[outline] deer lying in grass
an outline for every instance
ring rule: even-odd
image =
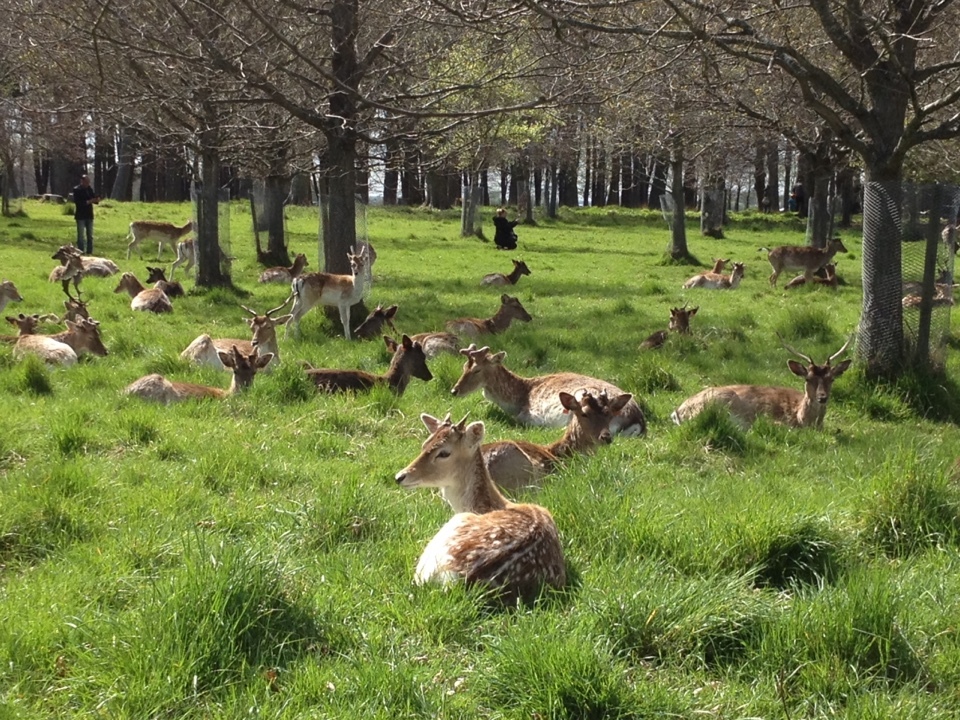
[[[171,252],[176,253],[177,240],[193,231],[193,224],[190,220],[184,225],[179,227],[171,223],[152,221],[135,221],[130,223],[127,237],[129,240],[126,256],[128,260],[133,249],[137,250],[142,260],[142,253],[141,243],[145,241],[158,241],[158,251],[157,260],[160,261],[163,245],[169,245]]]
[[[744,276],[745,271],[743,262],[734,262],[730,275],[725,275],[715,272],[700,273],[687,280],[682,286],[685,289],[697,288],[712,289],[736,289],[739,285]]]
[[[507,275],[500,273],[493,273],[485,275],[481,282],[482,286],[492,286],[515,285],[519,280],[522,275],[531,275],[531,272],[523,260],[512,260],[514,267],[512,271]]]
[[[181,283],[176,281],[168,281],[165,276],[165,271],[163,268],[147,266],[148,276],[146,283],[152,284],[154,288],[162,291],[171,299],[185,296],[185,292]]]
[[[458,354],[460,350],[460,339],[451,333],[443,332],[427,332],[410,336],[412,341],[421,344],[426,359],[432,359],[443,353]],[[386,337],[385,340],[387,349],[391,354],[395,353],[399,346],[392,338]]]
[[[126,272],[121,277],[119,285],[115,288],[114,293],[126,292],[132,298],[130,307],[134,310],[162,313],[172,312],[173,308],[168,296],[159,288],[146,288],[132,273]]]
[[[13,354],[16,359],[21,359],[28,354],[39,355],[46,363],[65,365],[74,365],[81,354],[88,352],[100,356],[105,356],[109,353],[102,343],[97,320],[82,319],[75,322],[66,321],[67,330],[53,335],[21,335],[14,345]]]
[[[561,588],[566,584],[565,562],[557,528],[549,511],[539,505],[511,503],[496,487],[483,461],[481,448],[484,435],[483,422],[451,424],[449,415],[442,421],[424,413],[420,418],[430,433],[418,457],[396,475],[397,482],[404,488],[437,487],[455,513],[426,546],[417,564],[414,581],[420,585],[432,582],[447,584],[461,580],[470,585],[479,584],[488,588],[506,603],[534,600],[544,586]]]
[[[502,332],[508,328],[513,320],[518,320],[524,322],[530,322],[532,318],[522,305],[518,298],[503,294],[501,298],[501,305],[493,316],[487,319],[463,318],[447,321],[446,326],[451,332],[460,336],[475,337],[486,334],[496,334]]]
[[[112,261],[106,258],[95,256],[84,256],[79,249],[72,245],[65,245],[60,247],[53,259],[61,259],[62,265],[53,269],[49,278],[49,282],[58,282],[63,280],[64,267],[66,263],[65,257],[73,255],[79,258],[83,275],[97,277],[108,277],[119,272],[119,267]]]
[[[158,374],[151,374],[138,379],[124,389],[123,394],[129,396],[135,396],[145,400],[167,404],[193,399],[211,398],[222,399],[251,386],[257,372],[267,366],[273,358],[272,354],[259,355],[255,352],[249,354],[245,354],[233,346],[229,352],[220,351],[220,363],[233,371],[233,375],[230,386],[226,390],[197,384],[171,381]]]
[[[421,346],[404,335],[400,344],[385,374],[379,375],[360,370],[347,370],[320,368],[311,368],[307,370],[308,377],[313,381],[320,392],[329,393],[366,391],[377,385],[386,385],[398,395],[403,394],[412,377],[427,381],[432,380],[432,375],[426,364],[426,359]]]
[[[689,334],[690,331],[689,326],[690,319],[698,313],[699,305],[688,310],[686,304],[681,308],[671,308],[670,312],[671,316],[667,330],[661,330],[651,334],[640,345],[640,349],[656,349],[662,347],[666,341],[670,330],[679,334]]]
[[[358,340],[370,340],[383,335],[384,325],[388,325],[392,329],[395,334],[399,334],[393,322],[393,320],[398,310],[398,305],[392,305],[385,309],[379,303],[377,306],[357,328],[354,334]]]
[[[18,329],[18,334],[13,336],[0,336],[0,342],[11,344],[16,343],[20,337],[30,335],[36,335],[36,330],[40,323],[49,318],[49,316],[41,316],[37,314],[26,315],[20,312],[16,317],[10,316],[6,316],[6,321]]]
[[[730,259],[716,258],[712,258],[714,264],[710,271],[711,272],[719,274],[723,272],[726,266],[730,261]]]
[[[478,348],[472,345],[459,351],[467,358],[460,378],[451,390],[452,395],[463,397],[481,388],[486,399],[496,404],[507,414],[521,423],[540,426],[563,427],[571,418],[559,399],[559,392],[573,393],[583,390],[596,396],[605,391],[610,398],[626,394],[613,384],[596,378],[574,373],[562,373],[526,378],[516,375],[503,366],[502,361],[506,356],[506,352],[491,353],[489,347]],[[643,413],[635,399],[631,399],[611,424],[611,432],[626,436],[643,436],[646,432],[646,423]]]
[[[802,271],[808,282],[815,272],[829,263],[838,252],[848,252],[840,238],[832,238],[824,249],[808,246],[781,246],[771,249],[768,253],[768,259],[773,269],[769,279],[772,286],[776,287],[779,274],[785,269]]]
[[[851,360],[844,360],[835,366],[831,365],[847,348],[849,340],[822,365],[815,363],[810,357],[800,353],[785,343],[781,338],[784,348],[804,360],[806,366],[794,360],[787,361],[790,371],[805,380],[804,392],[789,388],[748,385],[736,385],[707,388],[684,401],[671,416],[675,423],[679,424],[696,416],[708,406],[715,403],[726,406],[734,420],[744,427],[749,427],[759,415],[765,415],[780,423],[795,427],[814,427],[821,430],[833,382],[849,368]]]
[[[309,265],[306,255],[302,253],[298,253],[295,257],[291,266],[278,266],[265,269],[258,278],[258,282],[263,283],[289,283],[295,278],[301,275],[305,267]]]
[[[576,396],[565,392],[558,393],[560,403],[571,416],[562,437],[552,444],[543,445],[522,441],[502,441],[484,444],[482,448],[483,457],[492,478],[501,488],[514,489],[537,484],[543,477],[554,470],[559,460],[578,454],[590,454],[598,446],[611,443],[613,438],[609,425],[633,397],[629,394],[622,394],[611,399],[603,391],[597,396],[582,390]]]
[[[931,307],[942,307],[954,305],[954,300],[953,293],[955,285],[951,284],[935,283],[933,290],[933,294],[931,298]],[[902,307],[907,309],[918,308],[922,305],[922,289],[917,290],[903,296],[902,301]]]
[[[241,305],[242,309],[250,313],[253,317],[243,319],[249,325],[252,332],[252,340],[226,339],[214,339],[208,334],[201,334],[181,353],[180,357],[194,363],[225,370],[230,369],[221,362],[221,353],[230,352],[235,346],[242,354],[251,355],[257,353],[261,355],[270,354],[274,361],[270,366],[263,366],[268,369],[280,363],[276,327],[283,324],[289,319],[289,314],[273,318],[273,313],[282,309],[284,305],[269,310],[263,315],[248,307]]]
[[[805,275],[798,275],[791,280],[785,285],[785,289],[792,289],[812,282],[812,283],[829,287],[833,289],[837,289],[839,285],[839,280],[836,274],[836,265],[833,263],[827,263],[819,272],[823,271],[823,276],[816,274],[812,275],[809,280]]]
[[[79,301],[80,294],[79,285],[84,276],[82,260],[79,250],[72,246],[66,245],[61,247],[50,257],[60,261],[61,265],[55,268],[48,278],[50,282],[61,282],[62,288],[69,299],[73,299],[69,291],[69,286],[72,281]]]
[[[9,302],[22,302],[23,299],[20,293],[12,281],[4,279],[0,284],[0,311],[2,311]]]
[[[371,275],[368,271],[370,260],[365,250],[357,254],[349,253],[352,275],[344,275],[321,272],[305,273],[294,279],[291,284],[291,292],[294,302],[291,311],[291,318],[287,324],[288,330],[292,324],[295,334],[299,336],[299,321],[307,312],[318,304],[337,307],[346,339],[351,340],[350,317],[350,307],[361,300],[368,288]]]
[[[90,317],[86,302],[73,298],[69,298],[63,301],[65,310],[64,321],[68,320],[75,321],[82,318],[87,319]]]

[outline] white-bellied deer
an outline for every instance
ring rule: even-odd
[[[736,289],[739,285],[745,274],[744,264],[741,262],[734,262],[732,269],[729,275],[713,272],[702,273],[695,275],[682,284],[683,289],[699,288],[710,289]]]
[[[523,275],[532,275],[524,260],[512,260],[514,266],[512,271],[508,274],[496,273],[486,274],[481,281],[481,286],[494,286],[515,285]]]
[[[421,346],[404,335],[398,349],[394,354],[385,375],[378,375],[360,370],[348,370],[321,368],[309,368],[306,373],[320,392],[329,393],[366,391],[377,385],[386,385],[398,395],[402,395],[410,381],[413,377],[426,381],[432,380],[432,374],[426,364],[426,360]],[[385,337],[385,343],[390,339]]]
[[[221,362],[220,353],[229,352],[234,346],[247,356],[256,353],[262,355],[271,354],[274,362],[264,368],[270,369],[280,362],[276,331],[276,327],[283,324],[289,319],[289,314],[273,318],[273,314],[284,307],[285,304],[269,310],[261,315],[249,307],[241,305],[242,309],[250,313],[252,317],[242,319],[249,325],[252,332],[252,340],[226,339],[214,339],[208,334],[199,335],[179,356],[184,359],[197,364],[206,365],[219,369],[230,369]]]
[[[384,324],[389,326],[395,334],[399,334],[393,322],[393,320],[398,310],[398,305],[393,305],[384,309],[379,303],[377,306],[357,328],[354,333],[355,337],[359,340],[371,340],[383,335]]]
[[[451,332],[460,336],[475,337],[486,334],[496,334],[502,332],[508,328],[513,320],[518,320],[524,322],[530,322],[532,318],[517,298],[504,294],[501,297],[501,306],[491,318],[484,319],[470,318],[462,318],[449,321],[445,324]]]
[[[170,300],[164,292],[157,288],[146,288],[132,273],[126,272],[121,277],[120,282],[113,292],[118,293],[126,292],[131,298],[131,309],[159,313],[172,312],[173,308]]]
[[[443,353],[458,354],[461,346],[459,338],[451,333],[445,332],[426,332],[410,336],[412,341],[421,344],[426,359],[432,359]],[[385,339],[387,349],[391,354],[395,353],[399,345],[389,337]]]
[[[669,332],[675,332],[679,334],[690,334],[689,324],[691,318],[697,314],[699,306],[689,309],[686,304],[681,308],[671,308],[670,315],[671,315],[667,330],[661,330],[651,334],[640,345],[640,349],[656,349],[662,347],[667,339]]]
[[[492,478],[501,488],[514,489],[537,484],[543,477],[554,470],[559,460],[578,454],[589,454],[598,446],[611,443],[613,438],[609,425],[633,397],[629,394],[623,394],[610,399],[604,391],[597,396],[582,390],[575,395],[564,392],[559,393],[560,404],[572,415],[562,437],[554,443],[543,445],[522,441],[502,441],[484,444],[482,448],[483,457]]]
[[[185,292],[181,283],[177,281],[167,281],[164,268],[146,266],[149,275],[145,283],[154,285],[153,287],[162,291],[171,299],[185,296]]]
[[[800,353],[785,343],[781,338],[784,348],[804,360],[806,365],[793,360],[787,361],[790,371],[805,380],[804,391],[781,387],[746,385],[736,385],[707,388],[684,401],[671,416],[674,422],[679,424],[696,416],[712,403],[727,407],[732,417],[741,425],[748,428],[759,415],[766,415],[776,422],[795,427],[811,427],[821,428],[833,382],[849,368],[852,360],[844,360],[835,366],[831,365],[847,348],[849,340],[822,365],[816,363],[808,356]]]
[[[483,461],[481,449],[484,436],[483,422],[451,424],[449,415],[442,421],[424,413],[420,418],[430,433],[418,457],[396,475],[397,482],[404,488],[436,487],[455,513],[426,546],[417,564],[414,579],[417,584],[436,582],[446,584],[457,581],[484,586],[505,602],[533,601],[544,587],[562,588],[566,582],[566,567],[558,531],[549,510],[537,505],[511,503],[496,488]]]
[[[368,288],[370,276],[368,269],[370,260],[365,250],[358,254],[349,253],[352,275],[344,275],[321,272],[305,273],[291,281],[291,292],[294,302],[291,311],[291,318],[287,324],[288,330],[292,324],[295,334],[299,336],[299,321],[311,309],[317,305],[337,306],[346,339],[351,340],[350,315],[350,308],[361,300]]]
[[[0,311],[2,311],[9,302],[22,302],[23,299],[20,293],[12,281],[4,279],[0,284]]]
[[[781,246],[771,249],[768,253],[768,259],[773,269],[769,279],[772,286],[776,287],[779,274],[784,270],[797,270],[802,271],[808,282],[815,272],[829,263],[838,252],[846,253],[847,251],[840,238],[832,238],[824,249],[808,246]]]
[[[250,387],[257,372],[267,366],[273,358],[271,354],[259,355],[255,352],[248,354],[242,353],[234,346],[229,352],[220,352],[220,362],[232,371],[233,375],[230,386],[226,390],[197,384],[171,381],[158,374],[151,374],[138,379],[124,389],[123,395],[134,396],[146,400],[168,404],[194,399],[221,399]]]
[[[829,263],[816,273],[822,272],[824,275],[815,274],[810,277],[809,282],[806,275],[799,275],[790,280],[785,286],[785,289],[792,289],[810,283],[829,287],[833,289],[837,289],[839,285],[839,280],[836,274],[836,265],[833,263]]]
[[[27,354],[33,354],[40,357],[46,362],[53,364],[72,365],[76,363],[79,355],[88,352],[100,356],[105,356],[109,353],[102,342],[97,321],[88,319],[82,319],[75,322],[66,321],[67,330],[53,335],[21,335],[14,344],[13,355],[19,360]]]
[[[305,254],[299,252],[295,257],[291,266],[278,266],[265,269],[258,278],[258,282],[263,283],[289,283],[296,277],[301,275],[305,267],[309,266],[308,260]]]
[[[541,426],[562,427],[571,419],[559,399],[559,392],[573,393],[583,390],[596,396],[605,391],[610,398],[626,394],[613,384],[593,377],[567,372],[527,378],[516,375],[502,365],[506,352],[491,353],[489,347],[478,348],[473,345],[460,351],[467,359],[460,378],[450,392],[456,396],[465,396],[477,390],[482,390],[485,398],[499,406],[506,414],[525,424]],[[631,399],[611,424],[611,432],[626,436],[643,436],[646,432],[645,417],[635,399]]]
[[[177,240],[190,233],[193,229],[193,224],[191,220],[182,226],[177,226],[169,222],[146,221],[135,221],[130,223],[127,237],[129,240],[126,256],[129,260],[133,248],[138,251],[140,258],[142,258],[142,252],[141,243],[148,241],[158,241],[158,251],[157,260],[160,261],[163,245],[169,245],[171,252],[176,253]]]

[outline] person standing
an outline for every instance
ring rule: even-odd
[[[73,188],[73,200],[75,207],[75,218],[77,229],[77,240],[76,244],[82,253],[93,255],[93,225],[94,211],[93,206],[99,202],[100,198],[90,185],[89,175],[82,175],[80,184]],[[87,241],[84,245],[84,235]]]
[[[513,250],[517,248],[517,237],[514,229],[518,224],[519,220],[511,221],[506,218],[506,210],[501,207],[497,211],[493,221],[495,228],[495,232],[494,241],[498,249]]]

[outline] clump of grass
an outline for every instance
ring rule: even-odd
[[[783,320],[776,326],[776,330],[784,338],[788,340],[803,340],[828,343],[835,337],[830,324],[830,317],[826,310],[815,306],[806,305],[795,309]]]
[[[759,566],[756,571],[755,581],[758,586],[768,586],[784,589],[800,584],[816,585],[822,582],[831,582],[837,577],[842,564],[838,537],[822,520],[806,517],[792,519],[785,524],[777,523],[763,528],[762,534],[754,540],[758,552]]]
[[[660,359],[649,353],[640,353],[636,364],[629,378],[628,386],[640,393],[648,394],[660,391],[674,392],[681,389],[681,384],[674,374],[664,367]]]
[[[34,355],[27,355],[19,364],[19,369],[16,380],[16,387],[19,392],[34,395],[50,395],[54,392],[50,376],[50,372],[45,363],[38,357]]]
[[[734,420],[726,406],[720,403],[711,403],[695,417],[682,423],[680,434],[683,442],[698,444],[707,449],[737,455],[745,455],[748,450],[748,440],[744,429]]]
[[[912,416],[911,409],[891,384],[873,380],[867,377],[862,368],[856,366],[845,375],[846,382],[835,384],[831,394],[835,400],[858,408],[861,413],[874,420],[885,422],[893,422],[904,421]]]
[[[143,364],[145,373],[150,374],[156,373],[166,376],[170,375],[174,376],[185,371],[190,367],[190,363],[176,355],[165,353],[150,353]]]
[[[63,457],[72,457],[84,454],[91,437],[86,429],[87,425],[84,421],[74,415],[69,415],[65,417],[58,418],[51,424],[50,433],[55,450]]]
[[[261,373],[254,384],[252,391],[257,399],[269,400],[282,404],[298,403],[307,402],[317,396],[316,386],[298,363],[294,362],[285,362],[276,366],[270,373]]]
[[[609,311],[615,315],[631,315],[635,313],[635,308],[628,298],[619,298],[614,304]]]
[[[636,295],[641,296],[661,296],[668,293],[667,287],[657,280],[647,279],[641,282],[635,292]]]

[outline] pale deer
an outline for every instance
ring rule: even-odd
[[[537,505],[511,503],[497,489],[484,463],[481,448],[484,436],[483,422],[452,424],[449,415],[442,421],[424,413],[420,418],[430,433],[418,457],[396,475],[396,480],[403,488],[436,487],[455,513],[426,546],[417,564],[414,580],[418,585],[434,582],[448,584],[459,581],[489,589],[498,599],[508,603],[533,601],[544,587],[562,588],[566,583],[566,568],[558,530],[549,510]]]
[[[794,427],[814,427],[821,430],[833,382],[849,368],[851,360],[845,360],[836,365],[831,365],[847,348],[849,340],[822,365],[816,363],[808,356],[800,353],[781,340],[784,348],[806,361],[806,366],[794,360],[787,361],[790,371],[805,380],[804,392],[789,388],[748,385],[736,385],[707,388],[684,401],[671,416],[674,422],[679,424],[696,416],[711,404],[718,404],[727,408],[735,421],[743,427],[749,427],[759,415],[764,415],[779,423]]]
[[[176,258],[171,265],[171,279],[175,278],[175,270],[181,265],[185,264],[184,272],[189,274],[190,269],[196,265],[196,244],[194,239],[191,238],[184,241],[178,242],[176,248]]]
[[[120,282],[113,292],[118,293],[126,292],[131,298],[131,306],[133,310],[161,313],[172,312],[173,308],[169,299],[163,291],[157,288],[146,288],[132,273],[126,272],[121,277]]]
[[[123,394],[129,396],[135,396],[142,399],[167,404],[194,399],[223,399],[252,385],[256,373],[268,365],[273,358],[271,354],[259,355],[255,352],[248,354],[241,353],[236,346],[228,352],[220,351],[220,362],[234,373],[230,385],[226,390],[197,384],[171,381],[158,374],[147,375],[135,381],[124,389]]]
[[[2,311],[9,302],[22,302],[23,299],[20,293],[12,281],[4,279],[0,284],[0,311]]]
[[[514,319],[524,322],[530,322],[532,318],[517,298],[504,294],[501,297],[501,306],[491,318],[484,319],[470,318],[462,318],[449,321],[445,324],[451,332],[460,336],[475,337],[486,334],[495,334],[505,331]]]
[[[263,271],[259,277],[257,282],[264,283],[289,283],[296,277],[301,275],[305,267],[309,266],[308,260],[305,254],[299,252],[295,257],[291,266],[278,266],[269,268]]]
[[[427,366],[422,347],[404,335],[398,349],[394,354],[386,373],[379,375],[360,370],[348,370],[321,368],[309,368],[306,373],[320,392],[329,393],[366,391],[377,385],[385,385],[398,395],[402,395],[413,377],[426,381],[432,380],[432,374]]]
[[[512,262],[514,266],[512,271],[508,274],[496,273],[486,274],[481,281],[481,286],[494,286],[515,285],[523,275],[531,275],[531,272],[524,261],[514,259]]]
[[[149,275],[145,283],[154,285],[153,287],[162,291],[171,299],[185,296],[185,292],[181,283],[177,281],[167,281],[164,268],[146,266]]]
[[[68,298],[73,299],[68,287],[72,281],[77,294],[77,300],[80,296],[79,285],[84,276],[82,260],[79,250],[72,246],[66,245],[61,247],[52,255],[52,259],[59,260],[62,264],[54,269],[48,278],[50,282],[61,282],[62,288]]]
[[[451,333],[443,332],[426,332],[410,336],[412,341],[420,344],[427,359],[432,359],[443,353],[458,354],[461,346],[459,338]],[[396,352],[398,344],[390,338],[385,338],[387,350],[392,354]]]
[[[307,312],[318,304],[337,307],[346,339],[351,340],[350,317],[350,308],[361,300],[368,288],[370,276],[368,269],[370,260],[366,252],[362,250],[360,254],[349,253],[352,275],[344,275],[321,272],[305,273],[291,281],[291,292],[294,302],[291,311],[291,318],[287,324],[288,331],[292,323],[295,335],[299,335],[299,321]]]
[[[826,286],[836,290],[839,286],[839,280],[836,274],[836,265],[833,263],[827,263],[821,270],[824,275],[815,274],[810,277],[809,282],[806,275],[799,275],[790,280],[785,286],[785,289],[792,289],[810,283]]]
[[[716,258],[712,258],[714,264],[710,271],[714,273],[723,273],[726,266],[730,261],[730,259]]]
[[[931,297],[931,307],[940,307],[953,306],[954,302],[953,291],[956,286],[952,284],[936,283],[933,287],[933,293]],[[902,301],[902,307],[908,309],[919,308],[922,304],[922,287],[911,288],[912,292],[903,296]],[[905,287],[913,285],[922,285],[922,283],[904,283]]]
[[[781,246],[771,249],[768,253],[768,259],[773,269],[769,279],[772,286],[776,287],[778,276],[784,270],[801,270],[809,282],[815,272],[829,263],[838,252],[846,253],[847,251],[840,238],[832,238],[824,249],[808,246]]]
[[[695,275],[682,284],[683,289],[699,288],[710,289],[736,289],[739,285],[745,274],[744,264],[741,262],[734,262],[732,269],[729,275],[713,272],[702,273]]]
[[[102,342],[97,321],[88,319],[82,319],[75,322],[66,321],[67,330],[53,335],[21,335],[14,345],[13,354],[16,359],[21,359],[28,354],[37,355],[50,364],[71,365],[76,363],[79,355],[88,352],[100,356],[105,356],[109,353]]]
[[[667,330],[661,330],[651,334],[640,345],[640,349],[656,349],[662,347],[667,339],[669,332],[675,332],[679,334],[690,334],[690,319],[698,313],[699,306],[689,309],[685,303],[682,308],[671,308],[670,315],[671,315]]]
[[[79,249],[72,245],[64,245],[59,248],[57,254],[53,255],[54,259],[61,259],[62,266],[54,268],[49,278],[49,282],[58,282],[63,280],[62,276],[65,271],[66,262],[65,257],[71,255],[79,257],[84,276],[101,277],[108,277],[119,272],[119,267],[112,261],[103,257],[83,255]]]
[[[273,314],[284,307],[285,304],[272,309],[261,315],[251,308],[241,305],[242,309],[250,313],[252,317],[242,319],[249,325],[252,332],[252,340],[226,339],[214,339],[208,334],[199,335],[179,356],[184,359],[197,364],[206,365],[219,369],[230,369],[221,362],[220,353],[229,352],[234,346],[247,356],[256,353],[263,355],[270,354],[274,361],[268,366],[263,366],[268,370],[280,363],[279,350],[276,333],[276,327],[283,324],[289,319],[289,314],[273,318]]]
[[[357,328],[354,333],[358,340],[370,340],[383,335],[384,325],[388,325],[396,335],[398,332],[393,322],[393,320],[398,310],[398,305],[389,306],[385,310],[379,303],[377,306]]]
[[[163,245],[169,245],[171,252],[175,253],[178,240],[193,231],[193,224],[191,220],[182,226],[177,226],[169,222],[145,221],[135,221],[130,223],[127,237],[129,241],[126,256],[129,260],[132,249],[137,249],[142,260],[142,252],[141,243],[145,241],[158,241],[158,251],[157,260],[160,261]]]
[[[542,426],[561,427],[569,423],[570,415],[559,401],[559,392],[573,393],[583,390],[596,396],[605,391],[609,397],[624,395],[623,391],[611,383],[592,377],[568,372],[525,378],[512,373],[503,364],[506,352],[491,353],[489,347],[478,348],[472,345],[459,351],[467,358],[460,378],[451,390],[451,394],[462,397],[481,389],[485,398],[499,406],[505,413],[523,424]],[[611,432],[626,436],[643,436],[646,432],[645,416],[635,399],[631,399],[611,424]]]
[[[623,394],[610,399],[604,391],[597,396],[582,390],[575,395],[564,392],[559,393],[560,404],[572,415],[562,437],[554,443],[543,445],[522,441],[502,441],[484,444],[482,448],[483,457],[492,478],[501,488],[514,489],[537,484],[545,476],[555,469],[559,460],[578,454],[590,454],[598,446],[611,443],[613,438],[609,425],[632,398],[631,394]]]

